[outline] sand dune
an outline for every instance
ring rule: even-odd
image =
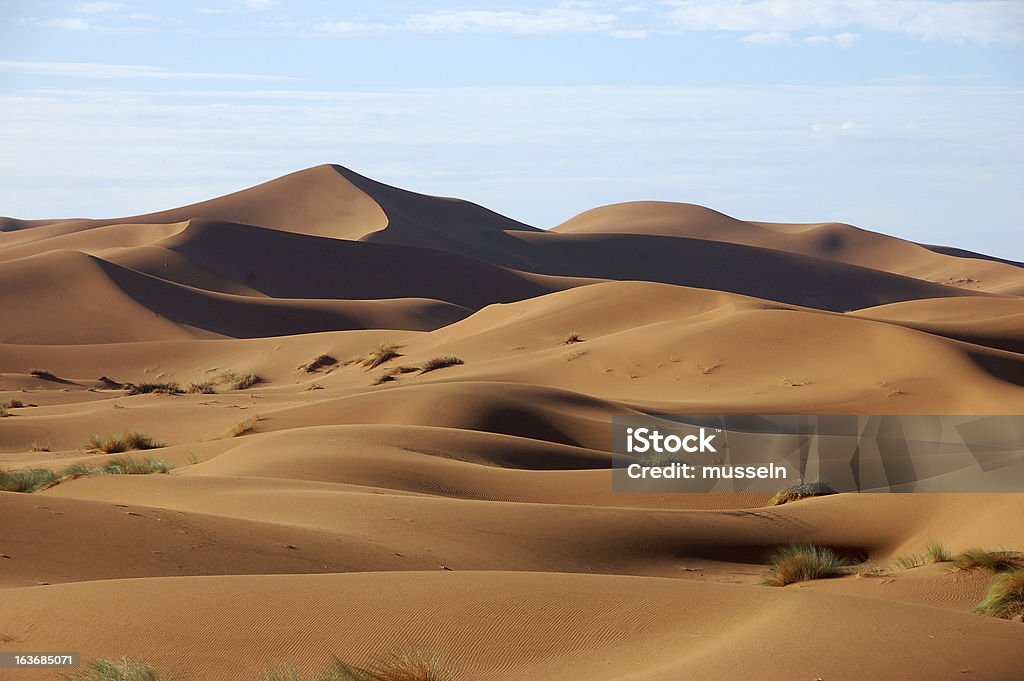
[[[1010,263],[946,254],[922,245],[840,223],[790,224],[743,221],[704,207],[690,204],[662,202],[632,202],[602,207],[587,211],[556,227],[551,231],[568,234],[640,234],[704,239],[778,250],[846,263],[967,289],[1018,295],[1024,292],[1024,270]]]
[[[1018,679],[1024,658],[1023,625],[973,614],[993,575],[931,564],[901,571],[893,563],[938,540],[952,553],[972,547],[1024,549],[1023,494],[838,494],[768,508],[770,492],[625,494],[611,489],[612,417],[649,414],[1019,414],[1024,407],[1024,272],[1012,262],[908,242],[839,223],[788,225],[741,221],[698,205],[644,202],[597,208],[546,233],[473,204],[391,188],[339,166],[323,165],[210,201],[147,215],[98,220],[0,221],[0,469],[104,467],[116,456],[153,457],[174,467],[170,474],[92,474],[58,480],[33,493],[0,492],[0,651],[78,650],[86,659],[133,657],[192,679],[257,679],[268,666],[289,664],[311,673],[335,654],[358,664],[395,648],[431,649],[452,663],[452,681],[643,681],[785,679]],[[829,546],[859,565],[844,576],[774,588],[762,584],[770,551],[793,542]],[[151,437],[154,450],[102,453],[86,441],[132,431]],[[123,383],[211,384],[212,393],[130,395]],[[1020,489],[1024,465],[1001,467],[999,489]],[[225,374],[258,376],[256,383],[234,390]],[[4,670],[4,679],[43,679],[39,672]]]

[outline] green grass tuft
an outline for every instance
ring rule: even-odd
[[[462,359],[454,355],[449,355],[433,358],[427,361],[420,370],[421,374],[453,366],[465,364]]]
[[[949,562],[953,559],[952,555],[941,542],[933,541],[926,545],[924,559],[931,564]]]
[[[30,493],[47,486],[56,481],[59,477],[53,470],[42,468],[17,470],[9,471],[0,468],[0,491]]]
[[[764,583],[771,586],[784,586],[792,583],[840,576],[848,573],[851,562],[830,548],[804,544],[798,544],[778,548],[768,557],[769,573]]]
[[[965,570],[985,569],[1000,572],[1024,567],[1024,557],[1019,552],[1004,550],[986,550],[979,548],[970,548],[952,557],[953,567],[959,570]]]
[[[1006,619],[1013,619],[1020,618],[1024,622],[1024,568],[1016,568],[998,575],[992,581],[985,599],[973,609],[973,612]]]
[[[132,475],[163,474],[169,473],[173,467],[170,463],[150,457],[143,459],[136,459],[129,457],[117,457],[106,463],[100,470],[104,473],[109,474]]]
[[[107,660],[95,660],[86,664],[84,669],[73,674],[64,676],[65,681],[176,681],[177,677],[171,675],[158,673],[151,665],[127,659],[123,659],[118,662],[114,662]]]

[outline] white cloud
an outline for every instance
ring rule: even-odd
[[[576,32],[602,32],[612,30],[619,18],[614,14],[571,7],[560,7],[530,11],[462,10],[439,11],[409,15],[402,27],[407,30],[432,33],[493,32],[528,34],[542,34]]]
[[[294,80],[286,77],[252,74],[199,72],[176,71],[154,66],[76,62],[44,62],[34,61],[0,60],[0,71],[66,77],[102,79],[170,79],[268,81]]]
[[[811,35],[803,38],[802,42],[814,45],[835,45],[841,47],[851,47],[860,41],[860,34],[845,32],[843,33],[824,35]]]
[[[27,19],[20,23],[49,28],[56,28],[64,30],[79,31],[90,30],[97,27],[94,24],[82,18],[76,17],[72,18],[44,19]]]
[[[1017,0],[763,0],[664,0],[662,4],[668,8],[665,18],[671,26],[683,31],[732,31],[750,34],[832,30],[855,28],[897,33],[928,40],[971,41],[985,44],[998,42],[1016,44],[1024,43],[1024,3]]]
[[[341,35],[349,35],[382,32],[388,30],[386,26],[379,24],[373,24],[341,20],[334,20],[332,21],[318,21],[313,23],[311,27],[315,33]]]
[[[96,2],[87,2],[76,4],[72,9],[73,12],[88,14],[95,14],[109,12],[123,7],[122,3],[98,1]]]

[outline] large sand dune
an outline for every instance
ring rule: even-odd
[[[255,679],[270,665],[293,665],[312,673],[336,654],[358,664],[396,648],[432,649],[465,681],[665,681],[721,679],[1019,679],[1024,661],[1024,624],[972,614],[992,575],[933,565],[898,571],[892,562],[939,540],[949,549],[1024,547],[1024,494],[839,494],[769,508],[768,493],[623,494],[611,490],[611,421],[616,416],[664,413],[855,414],[1021,414],[1024,402],[1024,273],[1013,263],[908,242],[838,223],[783,225],[739,220],[700,206],[646,202],[595,208],[546,233],[468,202],[414,194],[327,164],[192,206],[118,219],[0,221],[0,401],[13,403],[0,420],[0,468],[103,466],[114,456],[84,446],[89,438],[139,430],[161,446],[142,453],[174,465],[170,474],[68,476],[32,493],[0,492],[0,651],[76,650],[88,658],[139,658],[192,679]],[[862,565],[860,574],[775,588],[762,585],[768,552],[791,542],[829,546]],[[128,387],[143,384],[213,384],[214,393],[129,394]],[[1024,466],[1002,468],[1002,489],[1021,489]],[[49,679],[45,672],[3,670],[3,679]],[[234,390],[223,377],[251,374],[259,381]],[[431,360],[450,356],[463,362],[424,372]],[[370,366],[382,347],[394,355]]]

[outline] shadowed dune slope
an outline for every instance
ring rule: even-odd
[[[598,234],[621,233],[693,238],[742,244],[832,260],[968,289],[1017,295],[1024,293],[1024,269],[1009,262],[978,257],[961,257],[954,251],[946,253],[908,241],[841,223],[789,224],[743,221],[704,207],[691,204],[663,202],[631,202],[596,208],[585,212],[556,227],[551,231],[567,234]]]
[[[193,220],[186,229],[160,242],[160,246],[176,252],[212,272],[275,297],[361,299],[423,297],[446,301],[475,309],[491,303],[517,300],[590,282],[518,272],[455,254],[414,247],[319,238],[231,223]]]
[[[247,297],[205,291],[169,282],[73,251],[58,251],[0,264],[0,286],[5,292],[0,304],[4,319],[0,340],[10,343],[76,344],[222,336],[229,337],[279,336],[284,334],[361,328],[433,329],[466,316],[469,310],[436,300],[291,300]],[[28,313],[32,310],[46,311],[41,315]]]
[[[925,298],[970,296],[978,293],[867,268],[805,255],[720,241],[641,234],[548,234],[517,233],[515,237],[533,246],[533,271],[566,276],[658,282],[726,291],[819,309],[844,311],[892,302]]]

